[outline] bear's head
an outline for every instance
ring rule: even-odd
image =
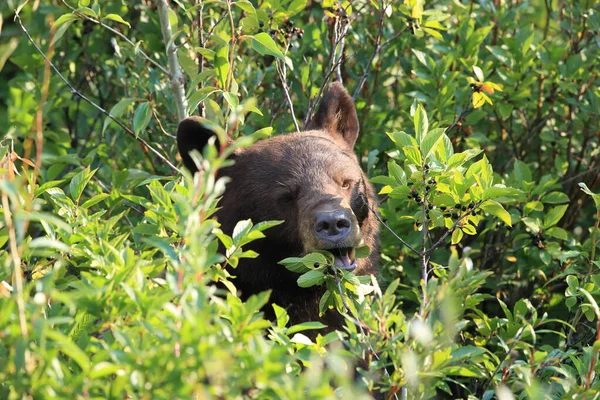
[[[241,260],[236,272],[240,289],[250,288],[250,292],[273,288],[296,287],[297,276],[276,263],[283,258],[302,255],[317,249],[330,250],[335,256],[335,264],[343,269],[364,273],[374,272],[377,256],[377,221],[372,211],[376,206],[373,191],[353,151],[359,132],[359,124],[353,100],[340,83],[333,83],[323,97],[319,108],[306,131],[277,136],[261,141],[234,155],[235,164],[221,171],[222,175],[228,176],[231,180],[220,203],[221,208],[217,215],[224,232],[231,234],[237,220],[250,219],[254,222],[270,220],[285,220],[283,224],[265,232],[266,238],[252,243],[250,247],[259,253],[258,259]],[[201,150],[213,133],[203,125],[198,117],[191,117],[181,122],[177,136],[179,150],[185,165],[192,172],[197,168],[188,153],[193,149]],[[366,259],[355,260],[354,249],[364,244],[370,247],[372,256]]]

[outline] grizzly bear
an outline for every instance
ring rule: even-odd
[[[374,192],[353,151],[359,132],[359,123],[353,100],[340,83],[333,83],[329,87],[306,131],[277,136],[257,142],[253,146],[233,154],[234,165],[221,170],[219,174],[230,178],[216,215],[223,231],[231,236],[237,221],[251,219],[254,223],[270,220],[284,220],[282,224],[264,231],[267,237],[253,242],[246,246],[260,254],[256,259],[241,259],[238,267],[230,272],[235,276],[233,281],[243,298],[267,290],[272,290],[270,301],[287,309],[292,324],[320,320],[333,329],[341,327],[341,317],[335,312],[329,311],[320,319],[318,306],[324,287],[300,288],[297,284],[298,275],[277,263],[287,257],[297,257],[318,249],[328,250],[335,255],[335,266],[359,274],[375,274],[378,262],[378,221],[372,210],[377,209]],[[197,169],[188,152],[203,149],[213,132],[204,126],[198,117],[190,117],[180,123],[177,135],[178,148],[184,164],[193,173]],[[354,259],[354,248],[364,244],[370,248],[370,257],[362,259]],[[267,317],[274,317],[271,307],[264,307]]]

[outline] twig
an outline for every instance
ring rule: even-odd
[[[166,0],[156,0],[157,9],[159,16],[162,35],[166,50],[169,66],[171,88],[173,95],[176,107],[179,122],[188,117],[187,108],[187,100],[185,94],[185,89],[184,84],[185,80],[178,61],[177,54],[177,48],[173,42],[173,35],[168,13],[169,13],[169,6]]]
[[[440,239],[428,249],[423,252],[427,254],[429,254],[430,253],[438,247],[445,239],[445,238],[453,232],[461,221],[465,218],[470,215],[472,211],[476,209],[478,205],[475,206],[475,207],[459,217],[453,224],[450,229],[448,229]]]
[[[344,19],[344,26],[339,29],[339,23],[340,15],[336,19],[334,27],[334,37],[332,49],[328,64],[328,68],[318,92],[316,97],[311,101],[309,97],[307,113],[303,122],[303,127],[306,128],[311,118],[313,113],[320,102],[330,77],[335,70],[340,66],[343,58],[342,52],[340,52],[338,58],[338,48],[343,42],[348,32],[348,26],[351,21],[347,18]],[[345,10],[341,8],[341,13],[345,14]]]
[[[385,4],[385,0],[381,0],[381,4],[379,18],[378,31],[375,43],[375,48],[368,61],[363,74],[361,77],[352,97],[355,101],[358,96],[370,72],[372,63],[374,59],[379,53],[382,49],[381,42],[383,34],[384,19],[385,13],[389,5],[390,4]]]
[[[420,252],[414,248],[404,240],[391,229],[391,228],[380,216],[367,202],[366,204],[369,209],[375,216],[382,225],[397,239],[405,246],[415,253],[416,255],[421,256],[421,252]]]
[[[12,218],[8,196],[6,191],[2,191],[2,202],[4,218],[9,235],[9,242],[11,259],[13,263],[13,277],[16,293],[16,300],[19,317],[20,330],[22,338],[28,338],[28,331],[25,310],[25,305],[23,295],[23,272],[21,268],[21,260],[18,249],[15,229]],[[25,369],[27,370],[30,364],[29,355],[29,350],[25,348]],[[12,169],[13,167],[11,162],[9,162],[9,168]]]
[[[347,315],[346,317],[353,323],[357,326],[361,334],[364,339],[363,343],[365,343],[371,353],[377,361],[381,361],[379,356],[371,344],[366,338],[366,334],[363,328],[362,323],[356,316]],[[334,265],[332,268],[333,270],[338,289],[342,302],[349,314],[353,310],[347,305],[346,298],[342,289],[340,280],[337,273],[337,269]],[[386,375],[390,377],[389,373],[383,365],[383,370]],[[398,400],[397,394],[393,392],[393,398]]]
[[[18,13],[16,13],[14,19],[18,21],[21,28],[37,51],[38,51],[63,82],[70,88],[72,94],[75,94],[91,105],[121,127],[128,134],[134,138],[142,144],[142,148],[147,155],[147,148],[176,172],[180,170],[172,164],[168,159],[150,145],[143,139],[136,136],[134,132],[129,128],[111,115],[105,109],[101,107],[81,93],[63,76],[57,68],[48,58],[42,50],[40,49],[24,26]],[[150,161],[152,163],[151,158]]]
[[[427,184],[427,169],[424,163],[422,167],[423,173],[422,172],[423,188],[423,196],[421,206],[422,215],[421,218],[421,266],[421,278],[423,281],[423,297],[422,308],[424,307],[427,301],[427,293],[426,288],[428,280],[428,254],[426,251],[427,238],[429,230],[427,216]]]
[[[471,94],[468,101],[467,105],[451,125],[447,127],[444,133],[447,135],[448,134],[455,128],[462,119],[466,117],[469,113],[473,111],[474,109],[473,107],[469,106],[472,102],[472,94]]]
[[[289,88],[287,82],[287,66],[285,60],[277,60],[276,65],[277,72],[280,79],[285,96],[289,106],[292,119],[297,132],[300,132],[300,128],[297,120],[295,114],[292,100],[289,92]],[[289,44],[289,42],[285,49],[284,56],[287,52]]]
[[[67,3],[66,0],[62,0],[63,4],[73,11],[73,13],[79,17],[87,20],[99,25],[113,33],[118,36],[132,46],[136,48],[136,44],[123,34],[110,26],[105,24],[101,21],[87,15],[77,12],[76,9]],[[142,50],[138,47],[135,52],[151,63],[165,74],[170,77],[170,72],[156,61],[150,57]]]

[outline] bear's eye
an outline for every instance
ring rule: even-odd
[[[350,188],[352,181],[350,180],[344,180],[344,181],[342,185],[342,189],[346,190]]]
[[[286,192],[282,193],[278,196],[277,201],[282,204],[287,204],[292,202],[294,198],[292,193],[290,192]]]

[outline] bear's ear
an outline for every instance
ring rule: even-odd
[[[353,99],[348,93],[340,82],[334,82],[329,87],[322,100],[318,110],[308,127],[310,129],[319,129],[324,130],[335,136],[340,136],[349,147],[353,148],[359,133],[359,123]]]
[[[201,118],[194,116],[187,118],[180,122],[177,133],[177,140],[178,150],[185,166],[190,172],[195,173],[197,169],[196,165],[189,154],[193,150],[197,150],[201,153],[211,137],[216,135],[213,131],[205,127],[202,123]],[[216,142],[217,148],[219,145],[218,138]]]

